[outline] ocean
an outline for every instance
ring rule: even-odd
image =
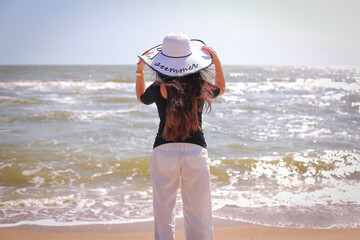
[[[155,105],[146,106],[138,103],[135,94],[135,66],[120,65],[116,66],[0,66],[0,227],[16,226],[26,224],[49,225],[71,225],[101,223],[125,223],[153,220],[149,157],[159,122]],[[270,226],[309,228],[360,227],[360,67],[264,66],[223,66],[227,84],[226,93],[213,101],[212,112],[203,116],[203,126],[211,160],[213,211],[214,218],[226,219]],[[178,218],[182,216],[180,192],[176,209]],[[146,71],[147,86],[153,81],[154,77],[151,71]]]

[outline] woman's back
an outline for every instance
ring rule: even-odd
[[[206,144],[202,128],[202,114],[205,104],[208,104],[208,109],[211,110],[211,99],[219,95],[220,89],[204,80],[200,72],[180,78],[171,78],[158,74],[158,81],[154,82],[145,92],[141,97],[141,101],[146,104],[156,103],[160,120],[158,132],[155,140],[154,147],[170,142],[186,142],[196,144],[206,148]],[[166,99],[161,92],[161,87],[166,87]]]

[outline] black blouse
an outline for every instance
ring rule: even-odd
[[[155,82],[146,89],[146,90],[140,97],[142,102],[147,105],[151,104],[155,102],[157,107],[160,120],[158,131],[155,140],[153,147],[154,148],[163,144],[170,143],[170,141],[166,141],[162,136],[163,131],[165,126],[166,118],[166,108],[167,100],[161,95],[160,88],[160,84],[156,84]],[[190,133],[190,136],[183,141],[179,140],[173,142],[182,142],[196,144],[201,146],[205,148],[207,147],[203,132],[200,130]],[[214,98],[218,96],[220,92],[220,88],[215,87],[213,93]],[[202,126],[202,111],[198,112],[199,125]]]

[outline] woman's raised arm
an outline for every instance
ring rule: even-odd
[[[213,59],[213,63],[215,66],[215,85],[220,88],[220,91],[219,96],[223,94],[225,91],[225,80],[222,68],[221,63],[217,55],[217,54],[213,48],[207,46],[203,46],[202,49],[209,52],[212,55]]]
[[[143,103],[140,98],[140,96],[144,93],[146,89],[144,73],[145,63],[140,59],[138,63],[136,64],[138,65],[136,73],[136,88],[137,100],[141,103]]]

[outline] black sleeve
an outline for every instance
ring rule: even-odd
[[[207,83],[210,87],[211,91],[209,91],[209,92],[211,96],[211,98],[216,98],[220,93],[220,88],[213,84],[209,82],[206,82],[206,85]]]
[[[157,85],[155,86],[153,82],[152,86],[151,84],[140,97],[140,99],[143,103],[147,105],[151,104],[155,102],[156,96],[159,91],[159,85]]]
[[[219,87],[215,87],[215,89],[213,91],[213,98],[216,98],[220,93],[220,88]]]

